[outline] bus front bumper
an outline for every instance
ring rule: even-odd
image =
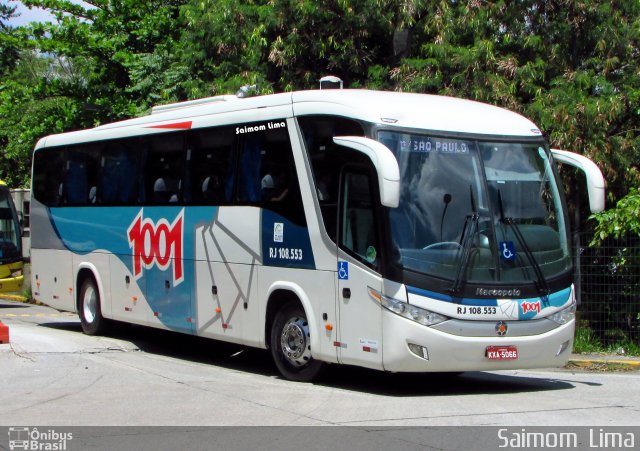
[[[545,333],[527,336],[509,336],[508,332],[505,336],[469,337],[445,333],[398,316],[388,311],[383,311],[383,318],[383,366],[386,371],[397,372],[451,372],[563,367],[568,361],[572,352],[575,324],[574,320]],[[496,359],[495,349],[508,351],[504,357]]]

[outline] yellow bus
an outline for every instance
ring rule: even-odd
[[[10,191],[6,184],[0,180],[0,292],[13,292],[22,290],[24,277],[23,274],[24,265],[22,251],[21,228],[16,209],[11,196]]]

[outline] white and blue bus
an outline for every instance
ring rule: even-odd
[[[286,93],[246,98],[223,96],[157,107],[149,115],[86,130],[45,137],[35,147],[32,176],[32,283],[34,298],[56,308],[79,313],[84,333],[100,334],[112,319],[262,348],[269,348],[283,377],[295,380],[312,380],[326,363],[349,364],[393,372],[449,372],[563,366],[570,355],[574,332],[575,297],[567,212],[554,161],[569,163],[585,171],[592,211],[604,208],[604,185],[601,173],[591,161],[573,153],[551,150],[536,125],[516,113],[476,102],[430,95],[338,89]]]

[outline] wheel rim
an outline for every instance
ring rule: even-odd
[[[83,301],[83,311],[84,317],[87,323],[93,323],[95,319],[98,305],[96,293],[92,286],[88,286],[84,292]]]
[[[285,360],[295,367],[301,367],[308,363],[311,357],[311,353],[309,343],[309,327],[305,318],[295,317],[288,320],[283,328],[280,340],[281,350]]]

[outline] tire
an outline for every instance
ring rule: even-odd
[[[80,290],[78,306],[79,315],[83,332],[88,335],[100,335],[106,332],[108,320],[103,317],[101,313],[101,308],[100,295],[93,277],[88,277],[83,282]]]
[[[324,363],[313,359],[311,352],[309,328],[305,312],[298,303],[287,303],[279,310],[274,319],[271,330],[270,345],[272,356],[279,371],[284,378],[294,381],[307,382],[311,381],[318,377],[324,368]]]

